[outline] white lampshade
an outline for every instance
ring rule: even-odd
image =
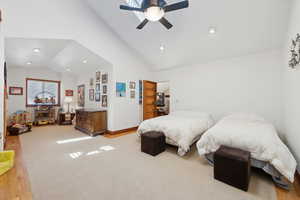
[[[161,19],[164,15],[165,13],[163,9],[157,6],[153,6],[151,7],[150,7],[144,12],[145,16],[145,18],[149,20],[150,21],[157,21]]]
[[[72,97],[65,97],[64,102],[67,103],[72,103],[73,99]]]

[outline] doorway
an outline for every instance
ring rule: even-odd
[[[170,86],[169,81],[163,81],[157,83],[157,98],[156,102],[157,110],[157,115],[160,116],[168,115],[170,112]]]

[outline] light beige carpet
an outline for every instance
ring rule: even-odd
[[[101,136],[90,139],[85,135],[70,126],[48,126],[35,128],[32,132],[21,135],[21,142],[35,200],[185,200],[255,200],[259,199],[268,200],[276,200],[276,193],[271,179],[263,173],[254,173],[252,177],[249,192],[247,193],[224,184],[213,179],[213,169],[204,159],[199,157],[194,147],[188,155],[182,158],[177,155],[175,148],[168,147],[167,151],[155,157],[150,156],[140,152],[140,142],[136,134],[132,134],[113,139],[109,139]],[[68,140],[75,138],[83,139],[79,141]]]

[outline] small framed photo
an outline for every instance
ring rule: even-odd
[[[94,89],[90,89],[89,92],[89,99],[90,101],[94,101],[95,97]]]
[[[78,106],[80,107],[84,107],[85,103],[85,85],[79,85],[78,88],[78,92],[77,96]]]
[[[102,107],[107,107],[107,95],[102,95]]]
[[[73,90],[65,90],[65,96],[73,96],[74,94]]]
[[[96,102],[100,102],[101,100],[101,96],[100,92],[96,92],[95,95],[95,100]]]
[[[129,88],[132,89],[136,89],[136,83],[132,81],[129,83]]]
[[[96,92],[100,92],[100,83],[97,83],[96,86]]]
[[[23,95],[23,88],[21,87],[9,87],[9,95]]]
[[[92,78],[90,78],[90,86],[93,86],[94,84],[94,79]]]
[[[96,82],[100,82],[101,78],[101,73],[102,72],[98,71],[96,73]]]
[[[108,82],[108,74],[103,74],[102,77],[102,84],[107,84]]]
[[[126,97],[126,83],[121,82],[117,82],[116,85],[116,96],[119,97]]]
[[[107,85],[103,85],[103,89],[102,87],[103,91],[102,89],[103,94],[107,94]]]
[[[130,98],[135,99],[135,92],[136,91],[132,90],[130,92]]]

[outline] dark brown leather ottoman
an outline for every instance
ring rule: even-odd
[[[244,151],[239,149],[223,146],[222,146],[214,153],[214,177],[215,179],[235,187],[245,191],[248,191],[249,184],[251,172],[251,156],[250,152]]]
[[[161,132],[149,131],[151,132],[147,132],[141,135],[141,151],[150,155],[155,156],[164,151],[165,151],[166,146],[165,141],[165,135]]]

